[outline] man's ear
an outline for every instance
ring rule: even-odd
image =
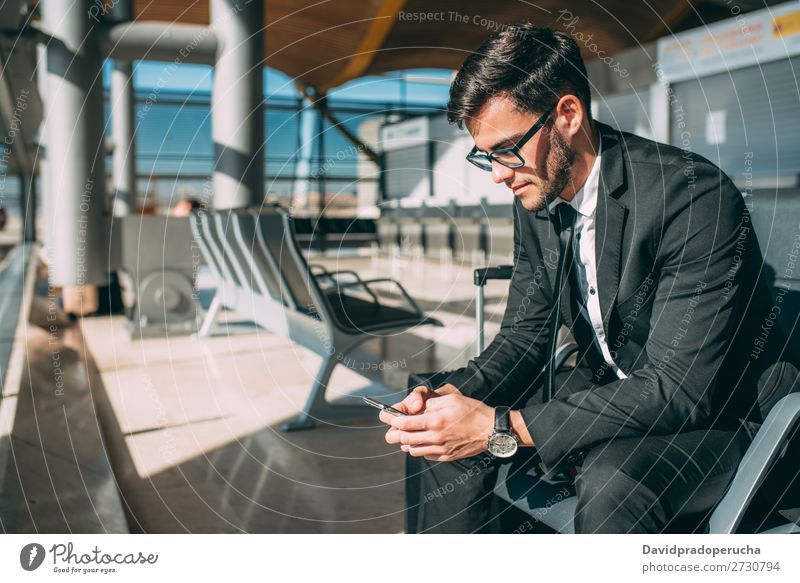
[[[561,97],[556,109],[556,124],[564,137],[570,139],[580,132],[586,115],[584,106],[578,97],[572,94],[568,94]]]

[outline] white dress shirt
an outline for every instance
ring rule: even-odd
[[[551,213],[559,203],[569,204],[577,211],[573,234],[573,245],[578,247],[577,251],[573,248],[573,255],[576,259],[577,274],[581,292],[586,301],[578,317],[586,317],[594,331],[594,337],[605,361],[620,380],[627,377],[612,360],[604,331],[598,293],[595,249],[596,215],[600,173],[601,156],[598,152],[593,166],[583,186],[569,202],[558,197],[547,206]]]

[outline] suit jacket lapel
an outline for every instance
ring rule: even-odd
[[[617,198],[625,185],[626,173],[624,151],[620,133],[609,126],[596,122],[602,135],[602,155],[596,214],[595,246],[599,300],[604,328],[607,335],[610,315],[617,297],[621,272],[621,249],[627,209]]]

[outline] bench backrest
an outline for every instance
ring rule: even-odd
[[[194,239],[207,263],[209,268],[214,276],[218,281],[222,281],[225,276],[223,269],[217,257],[209,245],[205,229],[202,224],[202,217],[208,212],[204,210],[193,210],[190,217],[190,226]]]
[[[323,297],[314,277],[311,273],[293,236],[292,223],[291,217],[286,212],[274,207],[267,207],[256,215],[257,225],[256,235],[263,248],[270,254],[282,277],[286,289],[283,290],[292,300],[297,310],[310,314],[320,314],[321,308],[323,317],[328,316],[326,306],[320,306],[320,302],[317,298]]]
[[[236,280],[242,289],[260,292],[254,280],[246,261],[244,261],[241,250],[235,237],[233,227],[231,223],[231,210],[218,210],[210,215],[210,228],[215,231],[214,235],[220,246],[223,258],[229,269],[235,276]]]
[[[221,272],[224,281],[230,282],[240,287],[244,287],[245,283],[238,277],[228,254],[225,250],[216,225],[213,211],[207,212],[199,213],[199,224],[206,244]]]
[[[250,209],[239,209],[231,213],[230,217],[234,239],[229,243],[238,247],[240,260],[246,264],[252,281],[261,294],[271,298],[276,301],[286,304],[286,296],[281,289],[287,286],[281,280],[280,272],[272,258],[262,245],[257,236],[258,220]],[[290,307],[295,307],[290,302]]]

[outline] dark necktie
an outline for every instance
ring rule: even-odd
[[[561,319],[561,305],[565,282],[574,268],[574,263],[572,247],[572,243],[576,213],[575,209],[569,204],[562,202],[556,206],[558,217],[557,229],[559,233],[560,247],[559,265],[557,269],[555,290],[556,298],[553,318],[554,322],[550,332],[549,353],[543,398],[545,402],[550,400],[554,394],[555,356],[557,340]]]
[[[561,250],[561,259],[557,276],[556,319],[555,328],[552,332],[548,370],[544,396],[545,401],[551,399],[556,389],[554,382],[555,372],[554,361],[557,344],[557,334],[560,327],[561,305],[565,291],[565,284],[569,282],[569,296],[565,299],[571,304],[572,324],[571,332],[579,348],[578,359],[584,361],[595,374],[604,366],[604,360],[593,328],[589,320],[586,306],[587,298],[579,283],[577,264],[574,256],[573,239],[574,227],[577,211],[568,203],[560,203],[556,208],[558,212],[558,225]]]

